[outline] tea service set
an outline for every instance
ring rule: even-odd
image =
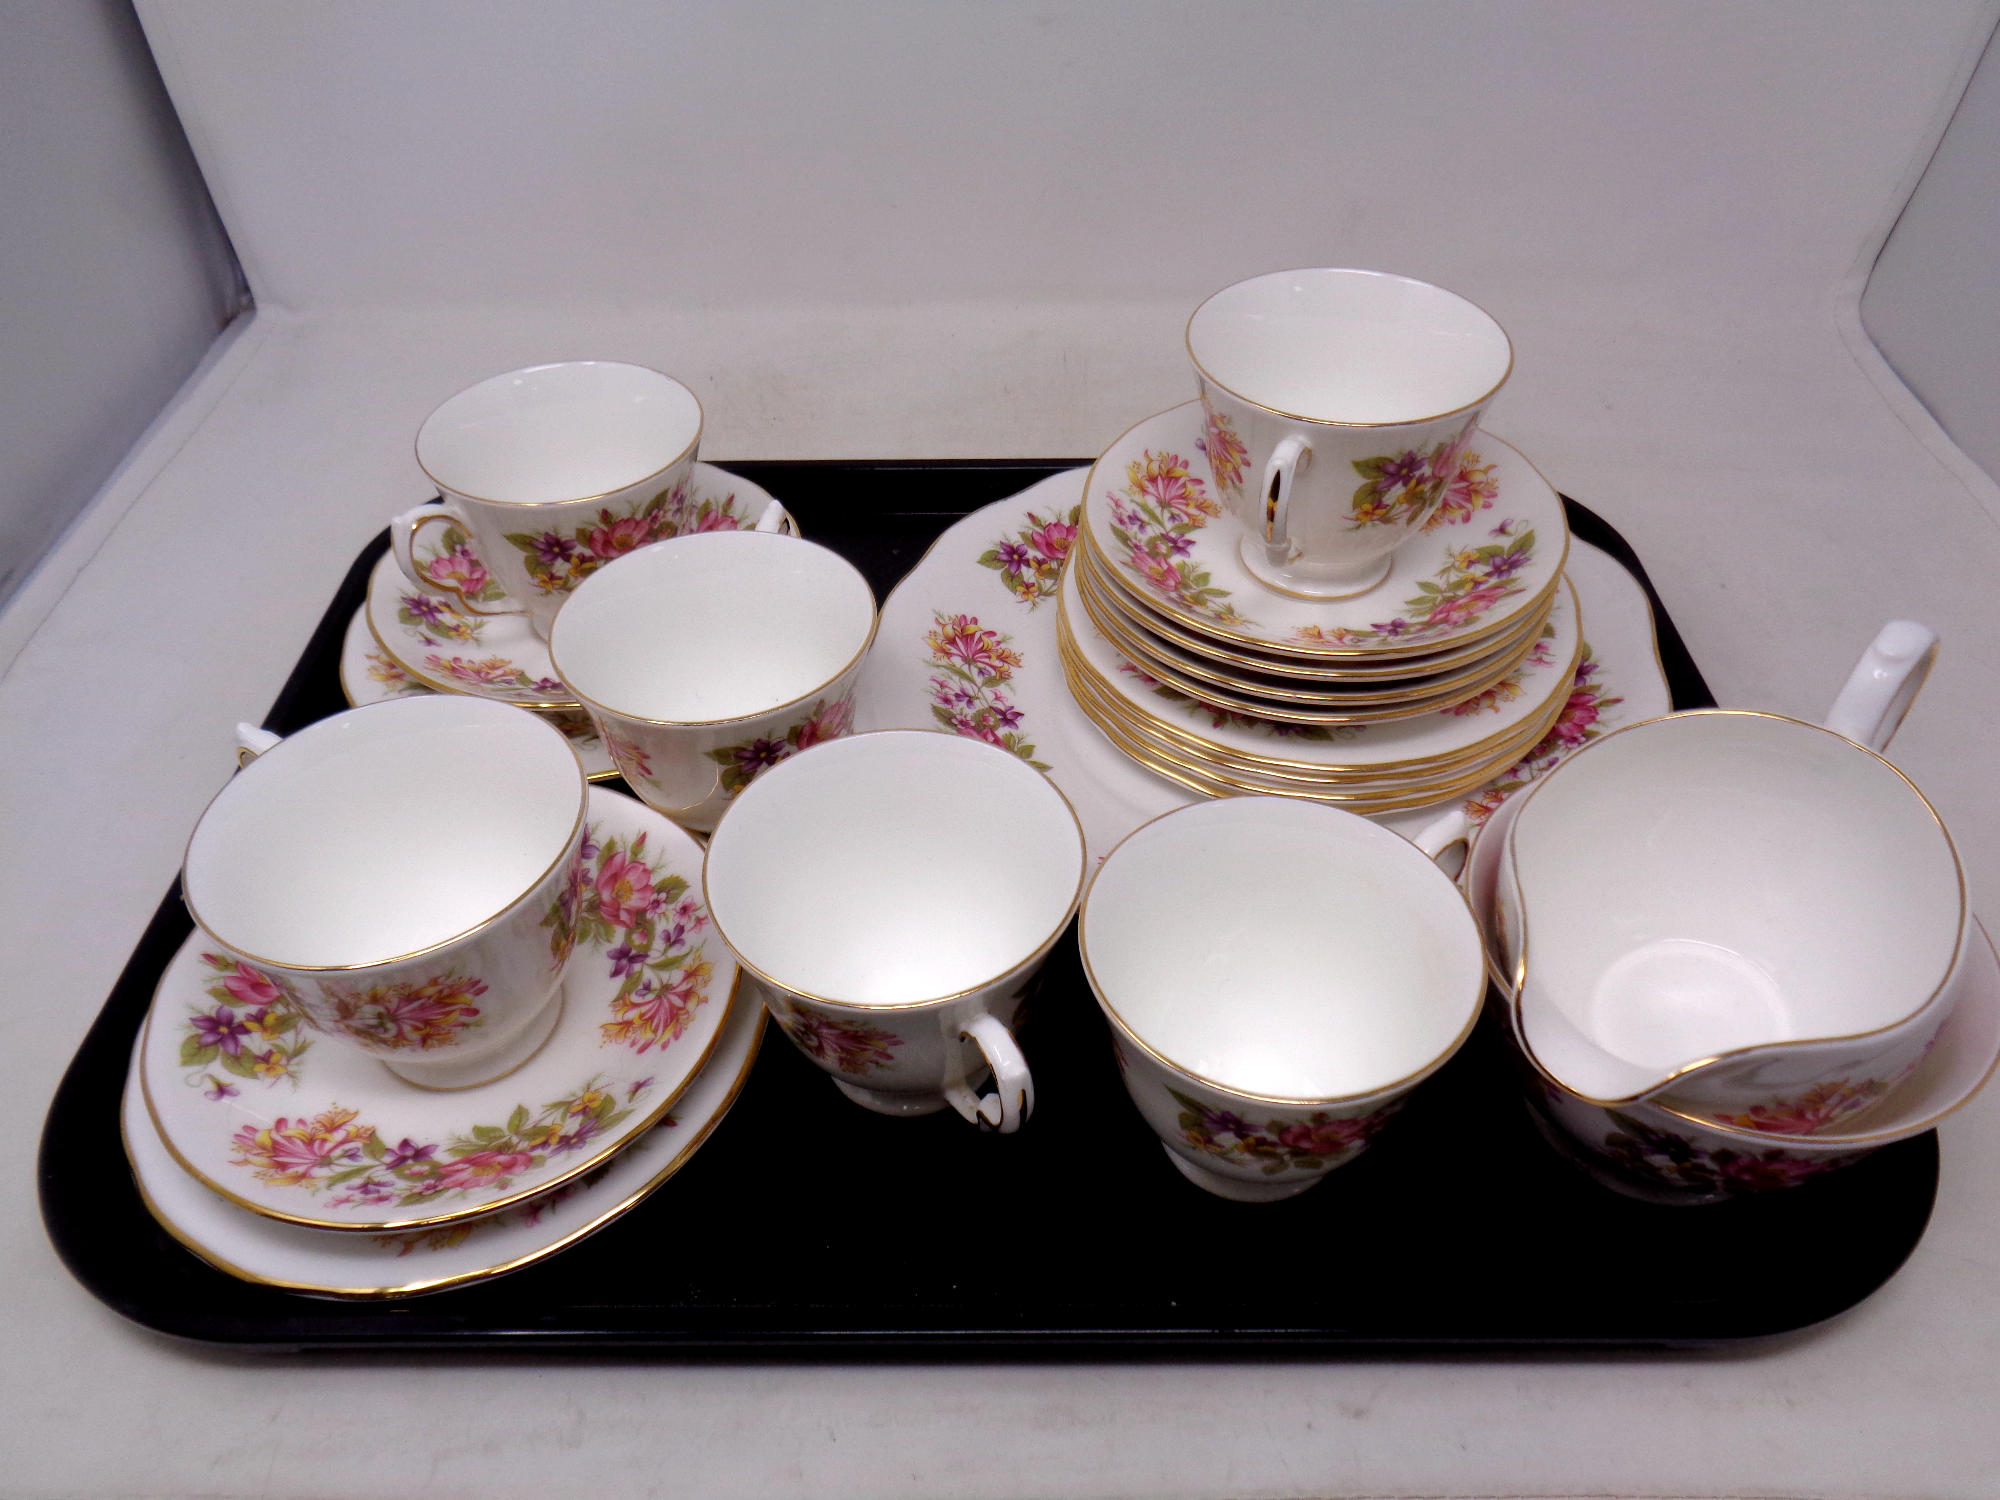
[[[677,1171],[735,1100],[769,1018],[857,1106],[894,1117],[949,1110],[1000,1134],[1031,1127],[1036,1087],[1018,1036],[1023,991],[1071,925],[1126,1093],[1182,1177],[1223,1199],[1288,1199],[1356,1157],[1470,1037],[1492,989],[1538,1125],[1614,1188],[1684,1203],[1791,1185],[1926,1128],[1979,1090],[2000,1055],[2000,961],[1971,910],[1952,841],[1923,795],[1882,754],[1936,652],[1930,632],[1899,621],[1871,645],[1823,727],[1744,710],[1675,712],[1635,671],[1629,721],[1600,724],[1583,604],[1633,619],[1623,572],[1569,539],[1562,503],[1520,455],[1477,427],[1513,362],[1500,325],[1454,293],[1386,273],[1311,269],[1254,278],[1203,302],[1187,326],[1199,398],[1132,427],[1083,476],[1061,476],[954,526],[879,611],[865,578],[757,488],[697,462],[702,408],[678,380],[631,365],[587,361],[511,371],[453,396],[421,426],[416,456],[441,498],[398,515],[341,659],[352,708],[282,738],[239,725],[239,769],[198,820],[182,868],[195,933],[167,967],[135,1053],[121,1120],[140,1191],[170,1233],[233,1275],[321,1295],[382,1298],[466,1283],[532,1263],[612,1221]],[[948,571],[999,583],[1023,629],[1000,631],[937,590]],[[958,563],[951,548],[1002,521],[1007,533]],[[900,662],[901,631],[920,626],[927,658]],[[1036,694],[1017,641],[1033,620]]]

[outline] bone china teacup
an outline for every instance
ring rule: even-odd
[[[447,400],[423,423],[415,443],[418,464],[440,491],[443,500],[406,510],[390,523],[391,542],[398,564],[412,581],[456,592],[473,613],[526,613],[535,631],[544,637],[569,590],[608,560],[682,530],[702,423],[700,403],[684,385],[661,372],[618,362],[584,361],[532,366],[483,380]],[[434,555],[421,560],[415,550],[422,527],[436,524]]]
[[[1322,268],[1272,272],[1215,293],[1192,314],[1185,335],[1207,416],[1204,447],[1216,485],[1247,531],[1240,546],[1246,568],[1269,588],[1306,597],[1337,598],[1365,592],[1388,574],[1394,549],[1430,517],[1456,476],[1460,453],[1487,403],[1511,373],[1512,345],[1496,320],[1466,299],[1429,283],[1373,271]]]
[[[584,705],[628,784],[649,805],[690,830],[710,831],[732,799],[768,768],[811,746],[846,735],[852,729],[854,686],[877,622],[872,590],[858,569],[830,549],[783,535],[718,530],[671,539],[634,552],[593,575],[568,599],[550,635],[550,654],[558,674]]]
[[[1302,1192],[1360,1153],[1415,1087],[1444,1063],[1470,1035],[1485,989],[1480,937],[1458,888],[1424,849],[1361,817],[1323,804],[1273,797],[1232,797],[1179,809],[1140,827],[1108,855],[1085,896],[1079,930],[1085,973],[1111,1028],[1127,1091],[1179,1171],[1209,1192],[1241,1201],[1270,1201]]]
[[[190,913],[234,967],[231,1023],[250,1036],[260,1028],[302,1025],[329,1041],[360,1047],[406,1081],[430,1087],[464,1087],[502,1076],[535,1053],[560,1018],[561,982],[574,945],[572,884],[584,830],[587,784],[574,752],[556,728],[520,708],[462,696],[425,694],[334,714],[284,739],[241,725],[238,739],[251,759],[209,804],[188,842],[182,886]]]
[[[1075,912],[1086,866],[1082,832],[1067,800],[1048,778],[1005,750],[939,731],[891,730],[857,735],[809,750],[765,773],[734,802],[715,830],[705,860],[705,898],[717,931],[760,985],[775,1021],[851,1100],[887,1115],[924,1115],[949,1104],[968,1120],[1006,1133],[1017,1130],[1033,1109],[1033,1082],[1013,1032],[1025,987]],[[974,1086],[990,1070],[995,1086],[982,1094]]]

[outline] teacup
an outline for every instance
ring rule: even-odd
[[[1421,281],[1374,271],[1322,268],[1272,273],[1233,285],[1203,301],[1188,322],[1185,339],[1207,415],[1204,447],[1216,485],[1246,530],[1240,549],[1248,571],[1270,588],[1311,598],[1339,598],[1366,592],[1388,575],[1395,547],[1429,521],[1458,475],[1460,455],[1486,404],[1512,371],[1512,345],[1496,320],[1463,297]]]
[[[840,739],[780,764],[753,783],[724,814],[709,843],[704,872],[705,898],[717,931],[761,987],[772,1016],[796,1045],[853,1101],[883,1114],[920,1116],[950,1105],[969,1121],[1004,1132],[1016,1131],[1034,1109],[1033,1081],[1013,1032],[1024,991],[1075,911],[1086,867],[1082,831],[1063,793],[1033,767],[1002,749],[942,732],[892,729]],[[974,1087],[990,1071],[995,1083],[989,1092]]]
[[[404,511],[391,522],[392,551],[405,574],[417,583],[454,592],[475,614],[524,613],[544,638],[566,595],[607,561],[690,528],[690,482],[703,422],[699,401],[684,385],[661,372],[618,362],[580,361],[529,367],[483,380],[445,401],[423,423],[416,440],[416,459],[442,499]],[[418,555],[419,535],[427,525],[441,527],[429,556]],[[763,518],[776,526],[782,512]]]
[[[1419,1083],[1436,1071],[1470,1036],[1486,984],[1480,937],[1459,890],[1425,849],[1362,817],[1320,804],[1275,797],[1234,797],[1180,808],[1138,828],[1107,856],[1085,896],[1078,936],[1089,983],[1109,1023],[1126,1088],[1182,1175],[1214,1194],[1242,1201],[1269,1201],[1300,1193],[1361,1152]]]
[[[210,803],[190,838],[183,865],[183,897],[196,922],[237,965],[245,1033],[301,1027],[370,1053],[405,1081],[439,1089],[471,1086],[511,1072],[539,1048],[559,1020],[562,978],[574,947],[574,892],[588,787],[575,754],[559,730],[525,710],[470,697],[423,694],[334,714],[284,739],[239,725],[243,767]]]
[[[1962,871],[1947,830],[1920,791],[1876,751],[1833,730],[1765,713],[1700,709],[1631,725],[1601,738],[1516,797],[1481,837],[1497,841],[1496,937],[1503,980],[1515,996],[1524,1047],[1565,1089],[1600,1105],[1652,1098],[1699,1119],[1811,1117],[1826,1125],[1873,1102],[1919,1063],[1958,998],[1966,972],[1959,961],[1971,923]],[[1857,681],[1899,721],[1908,683],[1935,649],[1931,633],[1903,622],[1882,633]],[[1850,690],[1832,718],[1883,744],[1896,727],[1886,713],[1871,724]]]
[[[569,597],[550,635],[550,654],[557,673],[584,705],[623,777],[642,800],[690,830],[711,831],[727,805],[761,774],[802,750],[849,734],[853,725],[855,684],[877,623],[873,594],[865,577],[839,554],[815,543],[760,532],[714,531],[666,540],[625,556],[591,576]]]

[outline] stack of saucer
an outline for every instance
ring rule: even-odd
[[[1074,552],[1061,584],[1059,642],[1068,684],[1079,706],[1113,744],[1147,768],[1202,794],[1272,793],[1325,801],[1370,814],[1429,805],[1476,789],[1542,739],[1566,705],[1584,644],[1574,594],[1562,576],[1569,538],[1560,497],[1516,450],[1481,431],[1450,447],[1431,510],[1391,555],[1381,581],[1345,597],[1311,597],[1260,575],[1246,559],[1251,528],[1240,523],[1242,454],[1227,421],[1196,400],[1139,423],[1110,447],[1091,469]]]

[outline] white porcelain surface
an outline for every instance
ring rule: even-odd
[[[689,1160],[731,1107],[754,1061],[765,1021],[761,1009],[739,1003],[725,1019],[710,1056],[666,1115],[610,1160],[550,1192],[487,1216],[435,1228],[348,1235],[290,1224],[239,1209],[204,1188],[176,1164],[147,1116],[138,1080],[138,1057],[126,1085],[121,1122],[126,1150],[149,1210],[183,1245],[209,1263],[243,1280],[321,1296],[364,1299],[410,1296],[483,1281],[538,1262],[602,1229],[655,1192]]]
[[[833,550],[783,535],[717,530],[654,544],[603,568],[574,593],[555,624],[550,644],[557,671],[579,695],[629,784],[650,805],[697,831],[711,830],[731,800],[770,765],[850,731],[854,683],[876,624],[874,597],[863,574]]]
[[[1185,339],[1205,409],[1205,446],[1214,478],[1243,530],[1238,550],[1246,570],[1271,589],[1326,598],[1349,598],[1376,586],[1392,567],[1391,554],[1431,518],[1454,482],[1482,410],[1512,370],[1512,347],[1497,321],[1461,296],[1410,278],[1366,270],[1317,268],[1269,273],[1228,287],[1201,303],[1189,320]]]
[[[880,627],[857,691],[857,728],[935,727],[1000,745],[1044,769],[1069,797],[1085,829],[1090,856],[1099,860],[1134,827],[1199,795],[1143,768],[1105,739],[1071,697],[1058,659],[1054,601],[1059,571],[1075,535],[1085,470],[1048,478],[1014,497],[984,507],[949,527],[885,601]],[[1466,799],[1466,812],[1479,823],[1506,794],[1528,783],[1607,728],[1663,713],[1671,706],[1644,594],[1620,565],[1591,546],[1575,545],[1567,571],[1589,622],[1590,648],[1554,730],[1513,766]],[[1386,824],[1408,834],[1435,820],[1437,808],[1381,816]]]
[[[368,626],[366,602],[353,613],[344,636],[338,671],[342,693],[350,705],[357,707],[394,698],[438,691],[415,678],[379,645]],[[580,710],[547,710],[545,715],[566,737],[591,781],[610,779],[620,774],[590,719]],[[380,576],[383,566],[392,566],[385,556],[372,576]]]
[[[776,1018],[807,1054],[854,1086],[890,1094],[947,1095],[986,1059],[1004,1072],[1012,1044],[987,1026],[987,1048],[976,1045],[980,1019],[1010,1024],[1023,987],[1067,925],[1081,892],[1086,857],[1081,831],[1067,801],[1048,779],[1000,749],[962,738],[893,729],[835,741],[787,761],[753,782],[726,813],[710,841],[703,878],[718,930],[748,970],[762,982]]]
[[[1509,971],[1520,960],[1528,977],[1521,1004],[1531,1037],[1568,1087],[1599,1100],[1638,1096],[1708,1058],[1733,1055],[1676,1085],[1747,1106],[1858,1070],[1891,1080],[1918,1059],[1954,995],[1947,988],[1968,920],[1962,874],[1948,835],[1923,796],[1884,760],[1832,731],[1767,715],[1711,711],[1676,715],[1608,737],[1532,792],[1512,823],[1502,881]],[[1843,1039],[1830,1050],[1783,1045]]]
[[[1120,434],[1092,466],[1085,515],[1090,538],[1107,575],[1139,605],[1222,642],[1313,659],[1416,656],[1485,637],[1546,601],[1561,571],[1568,540],[1565,516],[1557,493],[1518,451],[1483,430],[1456,454],[1453,480],[1418,532],[1395,551],[1391,568],[1379,583],[1358,595],[1330,600],[1293,597],[1266,589],[1245,567],[1237,545],[1243,531],[1225,515],[1228,494],[1207,453],[1217,446],[1198,402],[1187,402],[1147,418]]]
[[[169,964],[156,993],[144,1040],[141,1081],[158,1129],[178,1160],[216,1191],[263,1215],[330,1228],[372,1230],[446,1222],[483,1213],[556,1186],[601,1161],[664,1113],[712,1044],[735,992],[736,963],[710,930],[698,887],[701,851],[688,835],[626,796],[592,789],[580,864],[565,899],[577,935],[554,1034],[519,1070],[477,1087],[442,1091],[409,1087],[359,1050],[338,1046],[295,1013],[269,975],[220,955],[198,930]],[[426,851],[406,840],[405,854],[421,861]]]
[[[367,605],[369,624],[383,652],[417,681],[438,690],[482,696],[537,709],[581,708],[578,700],[556,674],[543,633],[535,630],[524,613],[476,614],[455,591],[409,580],[393,555],[386,555],[371,574]],[[732,530],[764,525],[775,502],[764,489],[706,463],[693,464],[682,495],[673,498],[658,528],[628,528],[604,539],[601,563],[654,539],[653,531],[668,535],[678,530]],[[465,558],[452,555],[442,531],[432,529],[418,537],[415,555],[422,567],[471,586],[484,583]]]

